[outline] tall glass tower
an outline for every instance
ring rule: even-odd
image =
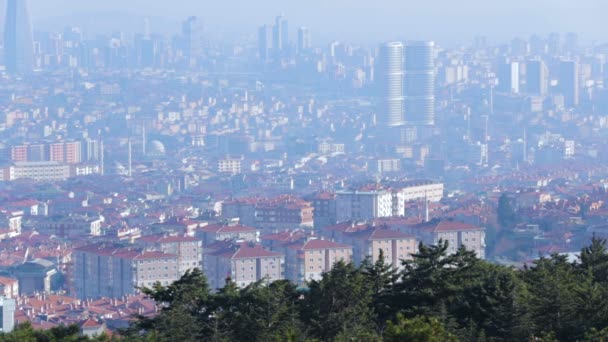
[[[377,65],[377,75],[381,99],[379,108],[379,123],[392,127],[404,125],[403,108],[404,97],[403,92],[403,44],[400,42],[388,42],[380,45],[379,49]]]
[[[25,74],[31,72],[34,64],[33,55],[33,40],[32,31],[27,4],[27,0],[7,0],[6,11],[4,38],[4,61],[7,72],[15,74]]]
[[[435,46],[434,42],[425,41],[423,42],[414,42],[406,44],[405,53],[405,120],[408,124],[417,125],[435,125]]]

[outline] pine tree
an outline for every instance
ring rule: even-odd
[[[301,311],[301,318],[307,326],[309,336],[325,341],[337,339],[359,339],[373,331],[374,323],[373,300],[370,288],[366,283],[366,279],[361,270],[350,263],[338,261],[329,272],[325,273],[320,281],[312,280],[309,284],[309,290],[305,293]]]
[[[418,316],[411,319],[406,319],[402,314],[398,314],[394,323],[389,321],[388,325],[383,337],[383,341],[388,342],[399,342],[403,341],[416,342],[454,342],[458,341],[456,337],[445,330],[444,326],[435,318],[430,317]]]
[[[386,321],[393,317],[397,310],[394,299],[394,286],[399,278],[399,273],[393,266],[387,263],[382,249],[379,249],[379,254],[376,262],[372,263],[370,257],[366,258],[362,264],[362,272],[366,279],[366,283],[371,287],[372,298],[374,305],[374,309],[377,316],[376,323],[378,332],[382,331],[386,325]]]

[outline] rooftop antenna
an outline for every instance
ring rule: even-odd
[[[488,132],[488,126],[489,116],[487,115],[485,115],[485,120],[484,137],[484,141],[487,143],[489,139]]]

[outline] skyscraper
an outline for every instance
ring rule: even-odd
[[[280,15],[275,18],[275,23],[273,27],[273,48],[275,56],[281,56],[284,49],[286,49],[288,45],[288,22],[283,15]]]
[[[528,94],[539,95],[544,95],[547,93],[548,85],[548,72],[547,67],[542,60],[533,60],[527,62],[526,67],[526,90]]]
[[[311,48],[311,41],[310,30],[306,27],[300,27],[298,30],[298,53],[303,53],[301,52],[306,51]]]
[[[8,0],[6,6],[6,12],[4,36],[4,41],[5,63],[6,69],[9,73],[24,74],[32,71],[34,63],[33,56],[33,40],[32,31],[27,4],[27,0]]]
[[[198,20],[196,16],[190,16],[182,23],[182,27],[183,49],[184,57],[186,61],[187,67],[191,67],[196,65],[196,60],[200,52],[201,34]]]
[[[519,93],[519,62],[507,62],[505,63],[500,63],[498,66],[498,80],[497,91],[501,92],[510,93]]]
[[[578,106],[579,102],[579,78],[578,63],[575,61],[569,60],[565,60],[560,62],[559,71],[559,77],[558,82],[560,91],[564,97],[564,105],[569,108]]]
[[[272,39],[272,31],[271,27],[267,25],[259,26],[258,33],[258,50],[259,56],[261,60],[267,60],[270,56],[270,46]]]
[[[381,124],[392,126],[399,126],[404,125],[403,108],[404,101],[403,90],[403,44],[400,42],[388,42],[380,45],[377,64],[377,76],[381,97],[381,104],[379,107],[379,120]]]
[[[405,50],[405,120],[408,124],[419,125],[434,125],[435,121],[435,44],[431,41],[424,41],[422,42],[412,42],[407,44]]]

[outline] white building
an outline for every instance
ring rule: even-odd
[[[392,208],[393,204],[392,193],[386,190],[381,189],[377,190],[362,191],[356,190],[345,190],[336,192],[336,203],[337,221],[340,222],[351,220],[366,220],[381,217],[388,217],[392,216],[393,212]]]
[[[226,158],[218,161],[218,172],[220,173],[239,174],[242,172],[242,158]]]
[[[16,303],[15,299],[10,298],[0,297],[0,308],[2,316],[0,321],[1,325],[0,328],[0,332],[7,333],[11,332],[14,328],[15,324],[15,318],[14,320],[15,313]]]
[[[55,161],[44,161],[42,162],[16,162],[8,168],[7,173],[5,170],[5,180],[23,179],[23,178],[32,179],[38,181],[55,181],[64,180],[70,177],[70,166],[66,164],[61,164]],[[6,178],[8,172],[8,179]]]

